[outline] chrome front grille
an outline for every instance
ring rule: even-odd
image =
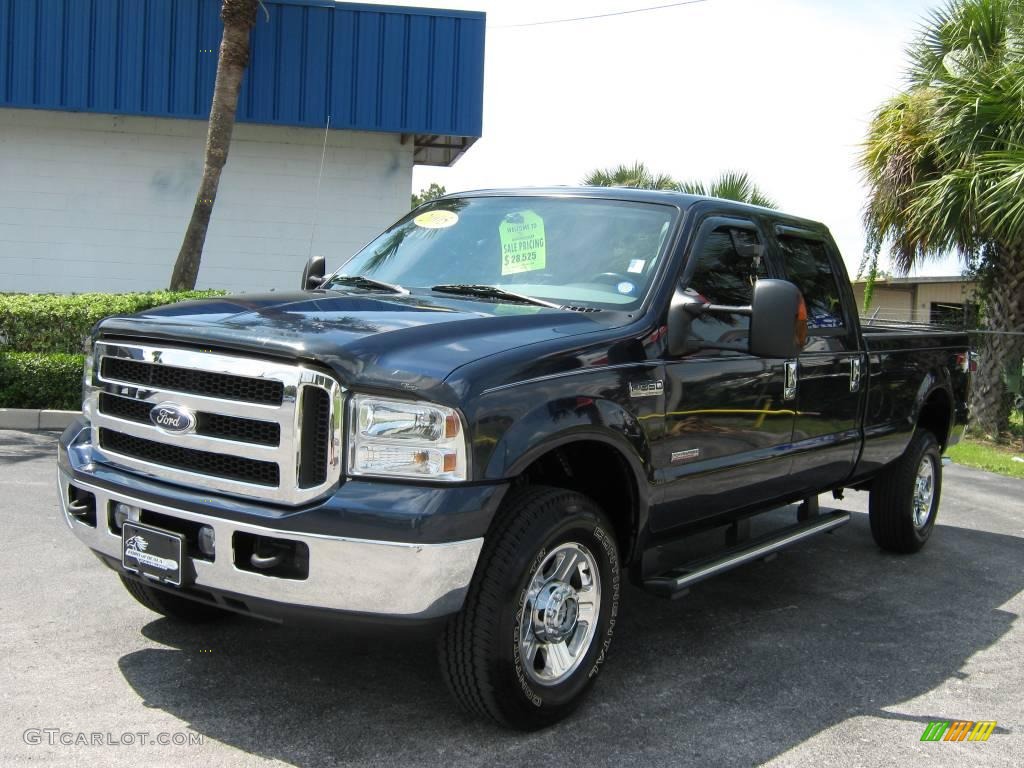
[[[343,390],[335,379],[314,369],[275,361],[211,352],[120,342],[98,342],[87,370],[92,382],[86,394],[85,412],[92,425],[94,446],[105,460],[155,478],[278,503],[300,504],[322,495],[340,482],[342,401]],[[158,406],[190,414],[182,431],[158,425],[150,415]]]

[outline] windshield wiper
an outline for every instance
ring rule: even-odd
[[[342,275],[337,275],[330,279],[330,284],[339,283],[345,285],[351,285],[360,288],[368,289],[377,288],[386,290],[393,293],[404,294],[409,294],[408,290],[399,285],[389,283],[360,275],[354,275],[350,276]]]
[[[480,284],[442,284],[433,286],[431,290],[442,293],[469,295],[484,298],[493,298],[522,303],[527,303],[557,309],[564,309],[561,305],[541,299],[505,290],[495,286]]]

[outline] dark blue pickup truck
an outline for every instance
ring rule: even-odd
[[[621,597],[621,577],[668,598],[682,595],[698,581],[844,523],[848,514],[819,510],[819,493],[870,490],[870,528],[880,548],[916,552],[934,531],[941,485],[941,451],[959,439],[968,414],[967,337],[961,333],[861,328],[843,261],[824,225],[766,209],[683,194],[616,189],[489,190],[442,198],[413,211],[327,277],[320,258],[306,264],[301,291],[195,301],[101,322],[94,331],[85,374],[83,416],[62,435],[59,452],[59,492],[68,525],[148,608],[181,621],[204,621],[233,612],[274,620],[319,616],[438,626],[442,667],[453,694],[469,709],[516,728],[540,728],[571,713],[606,662]],[[757,514],[798,501],[795,519],[763,531]]]

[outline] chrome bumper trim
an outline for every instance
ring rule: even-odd
[[[483,543],[483,538],[439,544],[419,544],[345,538],[285,531],[200,514],[153,503],[76,480],[58,467],[58,490],[65,521],[77,537],[93,550],[120,562],[122,538],[108,529],[107,506],[113,501],[214,527],[217,548],[215,562],[193,559],[195,587],[213,589],[290,605],[393,617],[428,619],[455,613],[462,607]],[[309,548],[309,577],[304,580],[287,579],[236,569],[231,544],[235,531],[304,542]],[[68,510],[68,489],[70,485],[92,492],[96,498],[97,524],[94,528],[73,517]]]

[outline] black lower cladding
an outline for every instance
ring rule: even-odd
[[[128,457],[165,466],[212,476],[272,487],[278,486],[280,481],[279,467],[276,463],[181,447],[135,437],[106,428],[100,428],[99,433],[100,447]]]
[[[262,445],[277,446],[280,442],[280,425],[274,422],[203,412],[196,413],[197,420],[195,432],[200,435]],[[150,424],[150,412],[153,408],[152,402],[114,395],[104,392],[99,395],[99,411],[103,414],[139,423]]]

